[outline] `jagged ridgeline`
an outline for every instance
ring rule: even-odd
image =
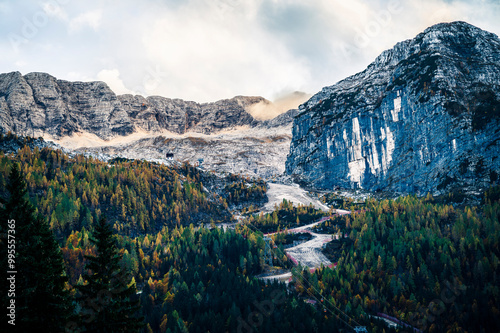
[[[42,137],[51,141],[59,141],[62,146],[87,152],[100,153],[136,159],[156,160],[164,158],[167,152],[175,153],[175,158],[195,164],[201,157],[205,168],[233,173],[243,173],[249,176],[270,177],[283,173],[291,136],[291,123],[298,110],[291,108],[306,100],[309,95],[297,92],[273,103],[259,96],[240,96],[208,103],[199,103],[156,96],[145,97],[131,94],[117,95],[103,82],[72,82],[58,79],[46,73],[31,73],[24,75],[18,72],[0,74],[0,134],[11,132],[21,136]]]
[[[317,188],[331,189],[337,186],[424,194],[428,192],[440,194],[459,188],[472,192],[485,189],[498,179],[500,168],[500,84],[500,39],[496,36],[464,22],[453,22],[432,26],[414,38],[399,43],[379,56],[363,71],[322,90],[301,106],[293,126],[293,137],[286,167],[287,173],[294,176],[296,180]]]
[[[19,135],[30,136],[48,135],[58,139],[76,133],[91,133],[104,140],[119,136],[125,136],[139,130],[152,133],[166,131],[179,134],[194,132],[207,134],[239,126],[258,127],[275,127],[289,124],[291,120],[286,114],[267,121],[255,119],[249,112],[249,107],[257,105],[270,105],[269,101],[261,97],[239,96],[210,103],[199,103],[156,96],[145,97],[131,94],[117,95],[103,82],[72,82],[58,79],[46,73],[35,72],[24,75],[18,72],[0,74],[0,132],[6,133],[10,131]]]
[[[48,219],[51,227],[57,234],[66,236],[73,231],[88,227],[102,214],[115,223],[115,229],[123,234],[136,235],[160,230],[164,226],[176,226],[202,223],[221,222],[228,222],[232,220],[230,208],[262,204],[266,202],[266,184],[261,180],[252,180],[234,175],[218,176],[204,172],[187,164],[176,166],[167,166],[155,163],[117,158],[108,163],[78,155],[71,157],[59,150],[45,147],[42,139],[20,138],[10,134],[0,138],[0,189],[5,190],[5,182],[12,163],[19,162],[29,188],[30,197],[40,213]]]

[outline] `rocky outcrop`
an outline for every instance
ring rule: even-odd
[[[103,139],[126,135],[138,130],[150,132],[160,132],[166,130],[180,134],[188,132],[195,132],[207,134],[243,126],[254,127],[262,123],[246,112],[249,106],[266,100],[261,97],[250,97],[238,96],[231,99],[201,104],[194,102],[155,96],[148,97],[128,95],[117,95],[103,82],[71,82],[59,80],[45,73],[31,73],[23,76],[18,72],[0,74],[0,131],[5,132],[9,131],[21,135],[38,136],[47,134],[58,139],[79,132],[92,133]]]
[[[500,168],[500,42],[497,36],[463,22],[453,22],[432,26],[413,39],[399,43],[392,49],[384,52],[365,70],[321,91],[301,106],[293,125],[293,136],[285,171],[299,181],[321,189],[330,189],[338,187],[423,193],[430,192],[437,194],[459,187],[471,191],[482,189],[497,181]]]
[[[81,153],[91,153],[97,155],[103,154],[124,157],[132,159],[143,159],[160,162],[165,162],[167,154],[172,154],[174,160],[181,162],[188,162],[192,165],[198,165],[201,158],[203,169],[240,174],[252,177],[261,177],[267,179],[271,179],[284,173],[285,162],[291,139],[291,126],[263,130],[255,129],[242,130],[227,133],[207,135],[190,133],[182,136],[156,136],[122,144],[109,145],[97,147],[85,147],[75,150]]]
[[[4,133],[10,131],[22,135],[41,135],[46,133],[58,137],[72,134],[78,131],[94,133],[103,138],[107,138],[117,135],[125,135],[133,132],[133,125],[121,106],[116,96],[104,82],[70,82],[58,80],[46,73],[31,73],[24,76],[17,72],[0,75],[0,109],[1,119],[0,126]]]
[[[0,133],[12,132],[19,135],[35,137],[41,136],[59,143],[65,147],[99,156],[103,154],[138,159],[165,161],[167,154],[174,155],[176,160],[196,164],[203,158],[203,166],[208,169],[243,174],[250,176],[271,178],[282,174],[291,138],[291,123],[298,110],[291,110],[269,120],[256,120],[249,111],[256,105],[271,105],[272,103],[261,97],[237,96],[231,99],[202,104],[190,101],[153,96],[115,95],[104,82],[71,82],[59,80],[45,73],[31,73],[24,76],[17,72],[0,75]],[[85,134],[94,134],[105,140],[117,138],[111,141],[101,141]],[[120,138],[135,132],[141,132],[126,139]],[[84,135],[71,135],[84,132]]]
[[[279,115],[274,118],[269,120],[263,121],[257,126],[259,127],[270,128],[282,127],[287,126],[293,123],[294,116],[295,117],[298,113],[298,109],[291,109],[286,112]]]
[[[172,99],[156,96],[147,97],[128,95],[120,95],[118,98],[123,108],[131,120],[137,127],[146,131],[151,131],[156,132],[165,129],[175,133],[182,134],[189,131],[207,134],[230,128],[247,125],[254,126],[258,123],[246,110],[247,106],[265,99],[261,97],[248,97],[238,96],[232,99],[222,100],[212,103],[199,104],[195,102],[176,99]]]

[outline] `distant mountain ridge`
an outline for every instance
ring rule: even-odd
[[[6,132],[11,131],[20,135],[38,136],[46,134],[59,138],[81,132],[93,133],[102,139],[108,139],[118,136],[124,136],[139,130],[150,132],[159,132],[167,130],[180,135],[189,131],[207,134],[240,126],[261,127],[268,123],[279,126],[291,124],[291,117],[283,116],[271,123],[257,120],[247,111],[250,106],[260,103],[271,103],[262,97],[250,97],[240,96],[211,103],[199,103],[156,96],[145,97],[137,95],[117,95],[103,82],[74,82],[59,80],[47,73],[30,73],[23,76],[18,72],[0,74],[0,131]]]
[[[112,156],[166,162],[166,154],[174,154],[176,160],[189,162],[193,165],[198,164],[201,158],[205,169],[237,173],[258,177],[274,177],[283,173],[291,137],[291,125],[298,110],[292,109],[280,114],[280,106],[261,97],[240,96],[211,103],[199,103],[157,96],[117,95],[103,82],[71,82],[57,79],[47,73],[30,73],[23,76],[19,71],[0,75],[0,133],[11,132],[22,136],[41,137],[81,153],[89,153],[99,156],[103,154]],[[288,98],[295,101],[307,98],[307,94],[296,92]]]
[[[459,188],[471,191],[483,189],[497,181],[500,170],[500,41],[497,36],[464,22],[438,24],[427,29],[413,39],[401,42],[383,53],[363,71],[322,90],[301,106],[293,125],[293,136],[285,171],[298,181],[319,189],[332,189],[338,187],[418,193],[444,193],[450,189]]]

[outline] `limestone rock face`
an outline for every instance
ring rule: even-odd
[[[249,111],[253,105],[273,104],[262,97],[237,96],[233,98],[205,104],[156,96],[115,95],[104,82],[71,82],[59,80],[45,73],[31,73],[24,76],[17,72],[0,75],[0,132],[8,132],[35,137],[42,136],[55,141],[68,148],[77,149],[83,153],[103,154],[164,162],[167,154],[174,154],[176,160],[189,162],[194,165],[203,159],[203,167],[212,170],[240,173],[250,176],[271,178],[283,174],[291,137],[291,123],[298,110],[291,110],[269,120],[256,120]],[[94,134],[105,141],[86,135],[72,135],[77,133]]]
[[[393,49],[385,51],[363,71],[322,90],[301,106],[293,124],[293,135],[285,171],[297,180],[319,189],[331,189],[338,187],[383,190],[424,194],[430,192],[437,194],[456,188],[474,191],[482,189],[497,181],[500,170],[500,41],[497,36],[463,22],[442,23],[431,27],[413,39],[397,43]]]
[[[291,109],[286,112],[279,115],[272,119],[268,120],[262,122],[258,127],[270,128],[274,128],[286,126],[292,123],[294,118],[298,113],[298,109]]]
[[[46,133],[58,137],[69,135],[79,131],[84,131],[96,134],[102,138],[109,138],[118,135],[125,135],[131,133],[134,128],[132,123],[116,96],[104,82],[71,82],[59,80],[45,73],[31,73],[24,76],[17,72],[5,74],[0,74],[0,108],[1,120],[0,127],[4,132],[11,131],[21,135],[41,135]]]
[[[241,126],[255,127],[263,122],[254,119],[247,111],[248,106],[267,100],[261,97],[250,97],[240,96],[211,103],[200,104],[195,102],[156,96],[145,97],[136,95],[117,95],[103,82],[71,82],[59,80],[45,73],[31,73],[23,76],[18,72],[0,74],[0,131],[6,132],[11,131],[21,135],[37,136],[47,134],[59,138],[79,132],[92,133],[103,139],[107,139],[130,134],[137,130],[149,132],[161,132],[166,130],[179,134],[194,132],[208,134]],[[281,120],[291,124],[292,118]]]

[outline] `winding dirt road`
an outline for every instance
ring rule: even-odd
[[[335,235],[321,234],[314,233],[307,230],[330,218],[330,216],[323,218],[316,222],[289,230],[289,232],[301,232],[308,231],[314,238],[310,240],[285,250],[286,254],[294,260],[311,269],[319,268],[321,265],[328,266],[332,264],[321,251],[323,245],[328,242],[334,239]],[[301,189],[298,185],[286,185],[270,183],[269,188],[267,193],[269,201],[265,206],[263,210],[274,210],[274,206],[280,203],[285,199],[294,203],[307,205],[312,204],[316,208],[325,211],[329,211],[329,207],[325,205],[318,200],[310,197],[305,190]],[[264,280],[274,280],[287,281],[291,276],[291,272],[286,273],[262,277],[260,278]],[[350,211],[337,209],[335,215],[343,215],[350,214]],[[275,233],[270,233],[269,236]]]

